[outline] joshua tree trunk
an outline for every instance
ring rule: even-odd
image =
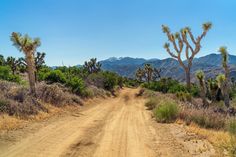
[[[188,90],[190,90],[191,86],[191,81],[190,72],[190,68],[186,68],[185,70],[186,80]]]
[[[36,96],[36,90],[35,83],[36,85],[35,72],[35,66],[33,52],[28,53],[26,54],[26,58],[27,66],[28,76],[30,87],[30,91],[33,96]]]

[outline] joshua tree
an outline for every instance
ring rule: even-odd
[[[216,101],[216,97],[218,90],[218,85],[216,80],[210,79],[208,81],[209,92],[210,92],[212,102],[215,102]]]
[[[228,90],[226,84],[226,78],[224,74],[221,74],[217,76],[217,79],[218,85],[221,90],[221,92],[224,98],[224,102],[226,107],[229,107],[230,105],[229,99],[229,95]]]
[[[35,74],[35,78],[37,82],[37,74],[38,72],[42,67],[45,63],[45,60],[44,59],[46,55],[46,53],[42,52],[43,53],[37,52],[34,61],[35,59],[35,70],[36,68]],[[23,58],[18,59],[20,60],[20,64],[23,66],[27,67],[27,63],[25,59]]]
[[[36,96],[36,91],[35,82],[36,84],[35,75],[35,62],[34,55],[37,48],[38,47],[39,47],[41,43],[40,44],[40,39],[38,38],[33,39],[31,38],[27,35],[22,36],[20,33],[17,33],[13,32],[11,36],[11,41],[12,41],[14,46],[20,51],[23,51],[24,55],[25,53],[25,58],[27,65],[27,69],[29,81],[31,92],[32,95],[35,96]]]
[[[223,67],[225,72],[224,77],[220,75],[218,79],[220,79],[217,81],[221,81],[217,83],[220,83],[221,91],[223,92],[224,100],[226,107],[229,107],[230,105],[229,91],[230,89],[229,85],[230,79],[230,72],[228,64],[228,55],[227,48],[225,47],[220,47],[219,50],[220,54],[221,52],[222,58],[222,67]]]
[[[152,64],[145,64],[144,68],[145,76],[147,82],[150,83],[151,79],[152,81],[153,73],[153,69],[151,65]]]
[[[99,61],[98,63],[96,58],[91,58],[93,59],[89,59],[91,60],[87,62],[87,60],[84,64],[84,68],[88,71],[89,74],[94,73],[101,71],[101,66],[102,66],[100,62]]]
[[[197,71],[196,74],[197,79],[198,79],[201,91],[200,93],[202,100],[204,108],[205,107],[209,106],[208,105],[207,99],[206,96],[207,91],[205,81],[205,76],[203,71]]]
[[[5,60],[3,55],[0,55],[0,66],[6,65],[5,64]]]
[[[144,74],[144,73],[143,69],[139,68],[138,68],[135,74],[135,75],[139,82],[140,81],[141,82],[143,78]]]
[[[20,63],[18,59],[17,61],[14,57],[7,57],[6,63],[11,69],[14,76],[15,74],[15,73]]]
[[[192,65],[192,62],[196,54],[198,54],[201,48],[201,43],[202,39],[206,36],[207,32],[211,29],[212,25],[209,21],[208,23],[204,23],[202,27],[203,29],[203,31],[201,35],[196,38],[194,36],[192,33],[191,29],[188,27],[181,29],[180,33],[178,32],[174,34],[172,34],[168,26],[162,25],[162,29],[165,34],[167,35],[168,39],[170,43],[169,43],[165,43],[164,46],[164,47],[169,54],[172,58],[177,59],[180,65],[184,70],[185,71],[187,87],[190,88],[191,86],[190,74]],[[186,59],[186,65],[184,62],[182,58],[182,53],[184,50],[187,61]],[[170,49],[170,44],[171,42],[173,46],[174,47],[175,53]]]
[[[153,71],[153,80],[161,79],[161,75],[162,69],[154,68]]]

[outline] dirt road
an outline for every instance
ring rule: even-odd
[[[161,156],[166,157],[171,156],[175,157],[190,156],[214,156],[214,149],[208,142],[192,134],[186,133],[183,126],[172,124],[161,124],[157,123],[151,118],[151,114],[145,109],[144,104],[145,100],[142,98],[135,98],[135,93],[138,90],[130,89],[124,89],[118,97],[105,100],[91,106],[94,106],[81,112],[70,113],[64,116],[53,118],[47,121],[35,124],[26,128],[0,135],[0,157],[55,157],[60,156],[64,157],[68,156],[79,157],[152,157]]]

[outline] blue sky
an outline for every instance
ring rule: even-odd
[[[9,37],[12,31],[26,33],[33,37],[41,37],[42,46],[37,50],[46,52],[46,63],[49,65],[72,65],[80,64],[92,57],[96,57],[100,60],[115,56],[116,57],[122,57],[126,56],[148,58],[165,58],[169,57],[162,45],[167,41],[166,37],[161,30],[161,24],[168,24],[172,31],[176,31],[185,26],[190,26],[195,35],[201,33],[201,24],[208,21],[213,22],[213,28],[206,37],[202,44],[202,49],[198,56],[202,56],[211,53],[215,53],[220,45],[226,45],[231,54],[236,54],[236,15],[235,11],[236,5],[236,0],[0,0],[0,54],[7,56],[12,56],[19,57],[23,55],[13,47]]]

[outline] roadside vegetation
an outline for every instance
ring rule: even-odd
[[[0,59],[0,114],[7,114],[11,116],[16,116],[22,118],[26,118],[31,115],[36,115],[40,112],[49,112],[45,104],[49,104],[58,107],[69,105],[83,105],[83,100],[88,98],[99,97],[116,96],[116,92],[118,89],[123,87],[123,81],[129,82],[115,73],[101,70],[101,64],[94,58],[88,61],[86,61],[82,67],[68,67],[64,66],[52,68],[45,64],[45,60],[46,53],[42,52],[36,52],[41,43],[39,38],[31,38],[27,35],[22,35],[22,34],[13,32],[10,39],[16,48],[26,56],[18,59],[11,56],[4,57],[1,54]]]
[[[230,76],[230,67],[228,63],[228,53],[227,48],[223,46],[218,49],[222,57],[222,69],[223,73],[219,73],[216,78],[208,78],[205,76],[204,69],[196,72],[194,82],[190,76],[191,66],[195,55],[199,53],[201,47],[200,41],[206,36],[207,32],[211,29],[212,25],[211,23],[205,23],[203,26],[203,33],[199,36],[195,38],[192,33],[191,29],[188,27],[181,29],[180,33],[176,33],[172,34],[170,30],[167,26],[162,26],[163,31],[167,36],[169,41],[173,46],[173,51],[172,51],[168,42],[164,46],[169,55],[179,61],[180,65],[184,70],[186,78],[186,84],[170,78],[166,78],[160,77],[164,68],[160,68],[158,78],[153,69],[157,69],[148,64],[148,68],[139,68],[136,72],[136,77],[139,81],[142,88],[136,96],[140,96],[142,95],[147,98],[146,106],[148,110],[151,110],[155,119],[159,122],[165,123],[178,122],[184,123],[189,126],[196,126],[200,128],[191,130],[207,138],[215,146],[220,149],[220,154],[225,155],[223,152],[227,151],[227,155],[234,156],[236,156],[236,118],[235,120],[236,112],[236,89],[235,78]],[[181,59],[183,53],[187,57],[185,61]],[[215,138],[211,137],[211,133],[214,134]]]

